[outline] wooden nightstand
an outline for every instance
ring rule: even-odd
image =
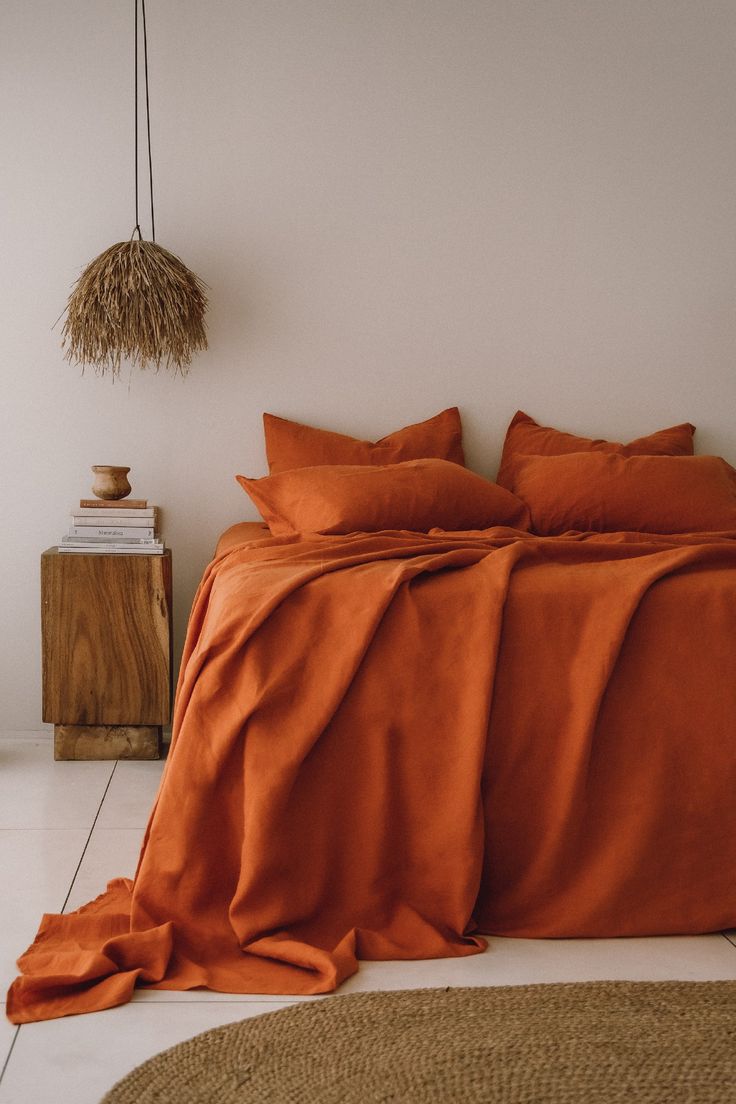
[[[43,720],[54,724],[54,753],[56,759],[157,759],[161,753],[162,726],[170,720],[172,677],[172,578],[170,549],[161,555],[65,554],[51,548],[41,556],[43,703]]]

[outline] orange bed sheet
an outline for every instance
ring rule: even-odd
[[[253,533],[225,542],[205,573],[193,608],[178,686],[172,746],[133,880],[115,879],[97,900],[69,916],[46,915],[8,995],[7,1014],[17,1023],[110,1007],[129,999],[134,986],[260,993],[318,993],[333,990],[366,959],[456,957],[483,949],[481,932],[530,937],[601,936],[706,932],[736,925],[736,539],[723,538],[569,537],[542,539],[498,529],[479,534],[391,533],[300,540]]]

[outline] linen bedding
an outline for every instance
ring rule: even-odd
[[[318,993],[334,990],[364,959],[466,956],[484,948],[481,932],[526,937],[615,936],[708,932],[736,925],[736,534],[574,533],[544,538],[503,526],[472,532],[412,532],[272,537],[260,526],[225,533],[195,598],[179,680],[172,745],[134,879],[116,879],[96,901],[69,916],[46,916],[8,997],[8,1015],[17,1023],[110,1007],[128,1000],[135,984],[172,990],[204,986],[225,992]]]

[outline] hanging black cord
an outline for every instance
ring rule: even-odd
[[[138,178],[139,174],[138,157],[138,0],[134,0],[134,120],[134,168],[135,190],[135,224],[131,240],[138,231],[139,240],[142,240],[139,218],[139,195]]]
[[[149,179],[151,222],[152,240],[155,244],[156,237],[155,232],[154,201],[153,196],[153,180],[152,165],[150,119],[149,92],[148,63],[146,17],[145,0],[141,0],[141,8],[143,28],[144,66],[147,136],[149,171]]]
[[[131,239],[137,231],[139,240],[143,240],[139,218],[139,142],[138,109],[139,100],[138,87],[138,74],[139,70],[138,53],[138,18],[139,0],[134,0],[135,9],[134,34],[135,43],[134,48],[134,115],[135,177],[135,226]],[[140,0],[143,33],[144,69],[145,95],[150,203],[151,215],[151,231],[152,241],[155,242],[155,226],[151,143],[147,40],[145,0]]]

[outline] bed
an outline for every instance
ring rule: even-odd
[[[470,955],[484,948],[483,934],[555,938],[701,933],[736,926],[736,477],[725,461],[692,455],[692,427],[686,424],[627,445],[564,437],[518,414],[509,429],[497,484],[463,469],[455,415],[443,411],[444,444],[435,447],[425,426],[419,443],[394,435],[345,460],[338,440],[319,438],[321,463],[300,467],[301,445],[314,456],[314,440],[288,434],[290,454],[262,480],[240,480],[268,523],[237,524],[222,534],[194,601],[177,691],[172,747],[133,879],[115,879],[98,899],[69,916],[45,916],[8,997],[8,1015],[17,1023],[109,1007],[129,999],[135,984],[176,990],[202,986],[226,992],[310,994],[332,991],[365,960]],[[412,526],[388,525],[394,510]],[[495,521],[483,527],[463,524],[473,517]]]

